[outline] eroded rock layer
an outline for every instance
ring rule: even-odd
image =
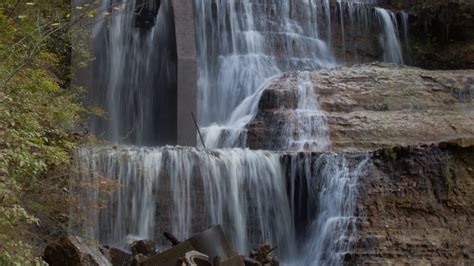
[[[380,265],[471,265],[474,261],[474,231],[472,226],[474,214],[474,146],[451,142],[419,147],[398,147],[379,150],[372,153],[373,170],[367,175],[359,179],[358,215],[362,217],[357,232],[357,240],[352,252],[345,259],[349,264]]]
[[[397,145],[412,145],[434,143],[457,138],[467,138],[474,135],[474,106],[473,102],[474,84],[474,70],[442,71],[429,71],[411,67],[381,64],[368,64],[309,73],[322,112],[326,114],[333,151],[353,151],[370,150]],[[248,146],[253,149],[280,149],[278,138],[286,131],[287,120],[291,118],[291,114],[298,106],[298,73],[287,73],[269,87],[263,94],[259,104],[259,112],[248,127]]]

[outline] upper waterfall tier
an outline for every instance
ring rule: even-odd
[[[192,124],[191,113],[195,111],[191,104],[197,102],[197,119],[204,132],[217,135],[230,128],[242,127],[234,123],[242,121],[237,112],[246,99],[260,95],[258,91],[270,78],[287,71],[315,70],[335,67],[341,64],[382,60],[389,62],[400,63],[404,62],[402,45],[407,37],[406,16],[402,16],[380,8],[374,8],[376,1],[344,1],[340,2],[325,0],[286,1],[272,0],[194,0],[195,19],[191,19],[195,24],[196,45],[190,53],[197,54],[197,85],[194,76],[194,71],[183,72],[181,77],[177,77],[180,67],[177,48],[180,31],[175,31],[184,21],[174,21],[172,1],[164,0],[158,6],[147,1],[127,0],[119,3],[109,0],[102,0],[93,35],[93,53],[96,58],[94,62],[90,103],[105,110],[107,118],[95,117],[92,122],[92,131],[97,135],[113,142],[140,145],[155,145],[176,144],[176,136],[195,127],[187,124],[186,130],[176,128],[185,123]],[[189,89],[178,92],[179,83]],[[197,86],[197,93],[193,88]],[[193,8],[190,4],[187,9]]]
[[[258,2],[253,0],[230,1],[226,0],[206,0],[195,2],[199,68],[198,99],[199,123],[204,134],[205,146],[213,148],[246,146],[245,127],[256,111],[255,104],[267,85],[281,73],[289,71],[316,70],[334,67],[341,64],[382,60],[395,63],[403,63],[401,37],[408,35],[400,25],[406,25],[396,14],[381,8],[374,8],[376,1],[360,2],[334,2],[323,0],[295,1],[283,1],[271,0]],[[320,150],[324,148],[322,143]]]
[[[254,93],[269,77],[291,69],[316,69],[332,67],[336,65],[335,59],[332,54],[328,41],[329,33],[326,28],[330,23],[329,2],[316,0],[306,1],[279,1],[275,0],[267,1],[241,0],[195,0],[198,42],[199,70],[199,119],[201,125],[207,126],[213,123],[224,123],[230,118],[232,113],[243,100]]]

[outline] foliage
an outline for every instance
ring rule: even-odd
[[[3,0],[0,4],[0,264],[16,264],[39,263],[38,259],[33,258],[32,247],[26,243],[25,229],[29,224],[41,222],[27,211],[31,204],[24,195],[42,184],[37,181],[53,169],[69,165],[70,153],[83,138],[80,134],[75,133],[88,111],[81,104],[81,89],[69,87],[72,70],[70,60],[72,52],[83,53],[81,45],[76,46],[78,50],[74,52],[70,44],[70,37],[77,21],[71,20],[70,1],[60,0],[37,1]],[[92,7],[79,16],[91,16]]]

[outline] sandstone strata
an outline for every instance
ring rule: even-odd
[[[443,144],[418,147],[398,147],[378,150],[371,154],[372,168],[369,173],[360,179],[360,188],[358,204],[358,215],[362,217],[357,233],[357,241],[351,253],[347,255],[347,264],[382,265],[472,265],[474,261],[474,219],[474,146],[463,147],[461,143],[441,143]]]
[[[474,135],[474,105],[472,101],[474,90],[474,70],[442,71],[430,71],[409,67],[375,63],[320,71],[309,74],[322,109],[327,117],[331,142],[333,151],[355,151],[370,150],[398,145],[413,145],[435,143],[457,138],[468,138]],[[248,146],[254,149],[280,149],[277,136],[281,136],[290,113],[297,108],[297,73],[286,73],[269,87],[263,94],[259,104],[259,112],[248,127]]]

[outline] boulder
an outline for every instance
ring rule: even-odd
[[[326,117],[329,137],[332,151],[364,151],[399,145],[415,145],[437,143],[452,139],[471,138],[474,134],[474,105],[472,100],[474,89],[474,70],[440,71],[430,71],[411,67],[377,63],[367,64],[308,73],[314,92],[319,102],[320,110]],[[260,100],[258,113],[248,126],[247,143],[250,148],[277,150],[282,149],[282,138],[297,135],[298,126],[290,133],[287,124],[293,122],[298,103],[299,74],[291,72],[283,75],[266,89]]]
[[[152,256],[156,254],[155,242],[151,240],[139,240],[131,243],[131,249],[132,253],[134,256],[140,254],[144,255],[145,256]]]
[[[133,258],[132,254],[126,252],[120,249],[114,248],[112,247],[108,249],[108,256],[113,266],[114,265],[120,266],[125,265],[129,265],[132,263],[133,259]]]
[[[50,266],[61,266],[66,265],[71,266],[94,265],[103,266],[112,265],[108,259],[101,253],[99,245],[93,241],[83,239],[77,236],[71,235],[63,235],[49,242],[45,249],[43,258]]]

